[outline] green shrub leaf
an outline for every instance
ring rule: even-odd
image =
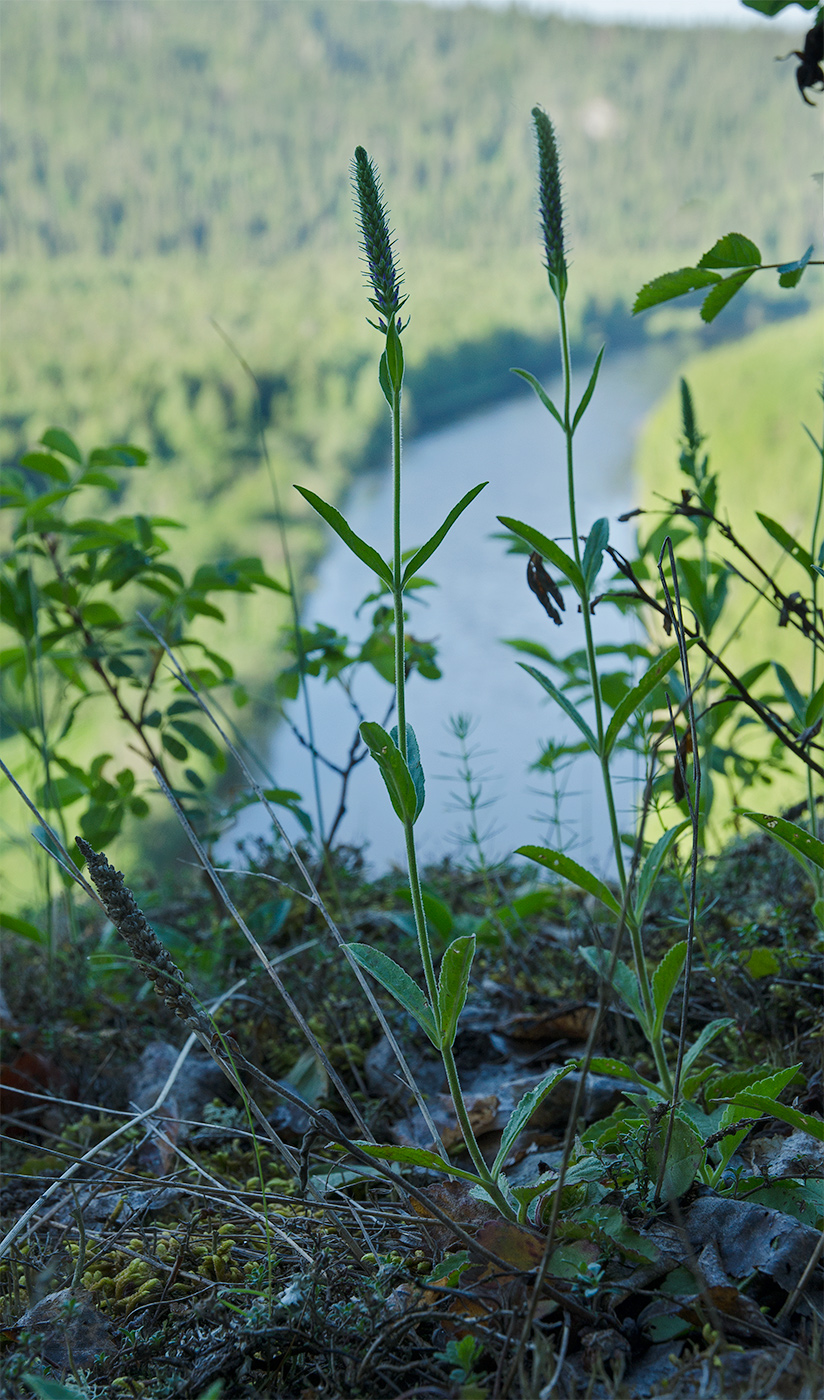
[[[695,290],[709,286],[721,280],[717,273],[704,269],[689,267],[664,274],[652,280],[639,291],[632,309],[634,315],[659,304],[676,298]]]
[[[69,434],[62,429],[51,426],[41,437],[40,442],[45,446],[64,455],[78,464],[82,465],[82,455],[77,445]]]
[[[760,265],[762,260],[760,250],[754,242],[745,236],[737,233],[730,233],[718,240],[709,251],[700,258],[697,267],[705,269],[754,268]]]
[[[745,284],[755,269],[751,269],[734,275],[720,282],[709,291],[702,304],[701,311],[701,318],[706,323],[712,322],[720,312]]]
[[[814,245],[810,245],[800,259],[779,266],[777,270],[779,274],[779,285],[784,288],[793,288],[799,283],[814,250]]]

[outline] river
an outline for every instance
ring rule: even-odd
[[[457,743],[449,728],[450,715],[471,717],[472,768],[488,805],[479,813],[487,859],[498,857],[527,842],[561,845],[577,859],[604,874],[610,873],[609,834],[597,763],[587,754],[553,779],[530,771],[542,740],[577,739],[577,731],[535,682],[520,669],[506,638],[530,638],[562,655],[583,644],[582,620],[570,603],[559,628],[550,621],[526,585],[524,555],[507,555],[496,517],[502,513],[525,520],[570,549],[564,439],[555,422],[530,391],[409,443],[403,456],[403,547],[421,545],[465,492],[481,480],[489,483],[454,527],[423,572],[438,584],[409,605],[408,630],[420,639],[437,640],[443,677],[434,683],[414,674],[407,690],[408,719],[417,733],[426,779],[426,804],[415,828],[424,863],[466,850],[467,817],[459,805],[467,790],[458,778]],[[594,398],[575,437],[578,525],[584,533],[598,516],[609,517],[611,542],[629,553],[635,524],[617,524],[617,517],[635,505],[631,467],[637,437],[647,415],[683,359],[683,347],[664,345],[606,355]],[[369,867],[376,873],[404,860],[403,839],[376,766],[369,757],[353,773],[338,840],[365,846]],[[356,622],[352,612],[374,583],[373,575],[330,533],[330,544],[306,612],[306,622],[324,621],[357,638],[367,635],[370,609]],[[388,557],[391,550],[391,483],[389,470],[356,481],[344,511],[353,529]],[[309,683],[317,747],[340,765],[344,762],[357,722],[337,684]],[[273,736],[268,760],[277,785],[300,791],[314,816],[309,757],[284,725]],[[366,718],[383,720],[391,690],[370,668],[364,668],[353,691]],[[623,640],[637,623],[622,619],[615,608],[601,607],[593,617],[596,642]],[[618,767],[617,795],[623,822],[630,829],[639,776],[628,757]],[[326,827],[338,805],[340,780],[321,765],[321,796]],[[232,837],[264,833],[267,822],[261,808],[250,808]],[[581,396],[589,367],[574,377],[573,403]],[[555,402],[562,400],[560,380],[545,386]],[[294,706],[295,723],[303,724],[302,708]]]

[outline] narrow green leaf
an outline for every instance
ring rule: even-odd
[[[653,1028],[653,1035],[660,1037],[666,1012],[684,966],[688,946],[686,941],[680,941],[670,948],[656,969],[652,979],[652,994],[655,1013]]]
[[[49,941],[47,934],[35,925],[17,916],[0,911],[0,930],[17,934],[36,944],[45,944]]]
[[[761,252],[755,243],[746,236],[736,233],[730,233],[718,240],[709,251],[702,256],[697,266],[704,269],[753,268],[761,264]]]
[[[519,666],[535,679],[550,695],[574,723],[583,735],[592,752],[599,754],[598,742],[593,732],[584,718],[569,698],[555,686],[552,681],[536,668],[522,662],[518,662]]]
[[[594,875],[565,854],[548,848],[531,845],[526,845],[517,849],[515,853],[522,855],[544,866],[579,888],[593,895],[615,914],[620,916],[620,906],[607,886]]]
[[[769,1098],[743,1091],[736,1094],[735,1103],[746,1109],[752,1109],[761,1114],[768,1114],[815,1138],[824,1143],[824,1122],[810,1114],[806,1114],[789,1106],[778,1103]]]
[[[412,557],[406,565],[402,579],[402,587],[406,584],[430,557],[438,547],[452,526],[480,492],[488,483],[482,482],[467,492],[461,500],[450,512],[440,527],[430,538]]]
[[[616,1078],[628,1080],[642,1087],[658,1098],[662,1097],[661,1089],[650,1081],[641,1076],[634,1068],[621,1061],[607,1057],[594,1057],[590,1062],[590,1070],[595,1073],[601,1073]]]
[[[564,422],[562,415],[547,394],[538,380],[530,373],[522,369],[514,368],[510,371],[528,382],[544,406],[552,415],[563,430]]]
[[[503,1131],[500,1146],[492,1167],[492,1176],[497,1179],[515,1140],[527,1125],[533,1114],[560,1081],[575,1068],[575,1064],[571,1063],[564,1066],[553,1068],[530,1090],[524,1094],[514,1109]]]
[[[70,480],[70,473],[64,462],[48,453],[33,451],[25,454],[20,459],[21,465],[29,470],[35,471],[51,479],[67,484]]]
[[[553,541],[539,531],[524,523],[509,517],[497,516],[498,520],[508,529],[521,538],[535,550],[562,572],[573,586],[580,597],[584,597],[583,576],[574,560],[568,555]]]
[[[51,427],[42,435],[40,441],[43,445],[61,453],[78,464],[82,465],[82,456],[77,445],[68,433],[59,428]]]
[[[824,712],[824,681],[818,688],[807,705],[804,717],[804,727],[806,728],[815,724]]]
[[[674,299],[695,290],[709,286],[721,280],[718,274],[702,268],[688,267],[664,274],[647,283],[638,293],[632,309],[634,315],[661,303]]]
[[[384,953],[370,945],[350,942],[348,949],[359,965],[380,983],[418,1023],[436,1048],[440,1048],[438,1031],[433,1011],[423,992],[405,970]]]
[[[578,405],[573,418],[572,431],[574,432],[588,406],[594,392],[605,350],[604,344],[599,351],[586,389]]]
[[[416,797],[415,815],[412,821],[416,821],[424,805],[425,799],[425,782],[418,742],[414,730],[408,723],[406,727],[407,737],[407,766],[414,785]],[[393,726],[389,736],[399,749],[399,732],[397,726]]]
[[[725,1017],[716,1019],[706,1025],[684,1055],[683,1066],[684,1076],[707,1047],[715,1038],[725,1030],[735,1028],[736,1022],[731,1018]]]
[[[210,758],[214,758],[220,751],[217,745],[208,733],[199,726],[181,718],[175,718],[172,722],[173,726],[193,748]]]
[[[294,487],[330,526],[354,554],[380,577],[387,586],[391,588],[393,582],[391,570],[380,554],[353,531],[339,511],[307,488]]]
[[[727,278],[711,288],[703,301],[700,314],[702,320],[706,323],[712,322],[749,279],[752,275],[755,269],[750,269]]]
[[[778,266],[777,270],[779,274],[779,285],[784,288],[793,288],[799,283],[814,250],[814,245],[810,245],[800,259]]]
[[[587,538],[582,564],[582,570],[587,592],[591,592],[600,570],[603,558],[603,553],[609,539],[609,523],[607,518],[601,517],[594,523]]]
[[[381,356],[379,366],[379,380],[380,386],[388,405],[391,408],[393,404],[393,391],[387,361],[386,352],[384,351]]]
[[[616,707],[605,735],[605,754],[608,758],[625,723],[679,660],[679,646],[673,646],[659,656],[644,674],[641,679]]]
[[[634,972],[620,960],[616,962],[611,976],[608,975],[611,955],[608,949],[596,945],[580,948],[581,955],[593,970],[613,987],[614,991],[619,995],[636,1017],[641,1025],[646,1027],[646,1018],[642,1004],[638,980]]]
[[[743,815],[767,832],[795,857],[806,868],[805,861],[809,861],[818,868],[824,870],[824,843],[803,828],[780,817],[747,811],[743,811]]]
[[[420,1148],[379,1144],[363,1141],[358,1141],[354,1144],[363,1152],[379,1160],[394,1162],[420,1167],[454,1176],[475,1183],[479,1182],[476,1174],[456,1168],[436,1154]]]
[[[418,793],[408,766],[393,739],[378,723],[366,721],[360,725],[361,737],[380,768],[394,810],[402,822],[415,822],[418,810]]]
[[[768,516],[760,512],[756,512],[757,517],[769,535],[794,559],[807,571],[811,571],[813,566],[812,554],[796,541],[783,526]]]
[[[456,938],[450,943],[441,960],[438,987],[438,1002],[442,1048],[447,1049],[453,1045],[457,1031],[458,1021],[466,1000],[472,964],[475,953],[475,935]]]
[[[803,725],[805,718],[807,703],[785,667],[774,661],[772,665],[786,700],[790,705],[797,720]]]
[[[648,854],[639,878],[634,906],[635,919],[640,927],[645,908],[660,870],[670,851],[681,833],[691,824],[686,820],[671,828],[660,837]]]

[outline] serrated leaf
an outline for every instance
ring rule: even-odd
[[[814,245],[810,245],[801,258],[778,266],[777,270],[779,274],[779,285],[784,288],[793,288],[799,283],[814,250]]]
[[[670,948],[656,969],[652,979],[652,995],[655,1012],[653,1027],[653,1035],[660,1037],[667,1008],[677,985],[686,959],[688,945],[686,941],[680,941]]]
[[[438,985],[438,1002],[442,1048],[449,1048],[454,1044],[458,1022],[466,1000],[471,969],[475,953],[475,939],[474,934],[457,938],[450,943],[442,957]]]
[[[348,949],[360,966],[379,982],[418,1023],[436,1048],[440,1048],[439,1036],[433,1011],[423,992],[405,970],[384,953],[370,945],[350,942]]]
[[[402,587],[408,582],[436,550],[454,523],[488,483],[482,482],[470,490],[449,513],[441,526],[430,538],[411,558],[406,565],[402,579]]]
[[[392,573],[386,562],[378,552],[353,531],[339,511],[307,488],[296,486],[295,488],[321,517],[325,520],[351,551],[357,557],[378,575],[385,584],[391,588],[393,582]]]
[[[638,881],[634,910],[636,921],[640,926],[645,908],[660,870],[669,852],[680,834],[691,824],[685,820],[663,834],[648,853]]]
[[[560,570],[572,585],[580,597],[583,597],[583,576],[575,561],[553,541],[539,531],[523,522],[508,517],[498,516],[498,520],[508,529],[525,541],[534,550]]]
[[[607,517],[601,517],[594,523],[587,538],[582,564],[582,570],[587,592],[591,591],[600,570],[603,558],[603,553],[609,539],[609,523]]]
[[[689,267],[661,275],[645,285],[638,293],[632,309],[634,315],[659,304],[679,297],[691,292],[711,285],[721,280],[718,274],[705,269]]]
[[[575,412],[572,425],[572,431],[574,432],[588,406],[594,392],[606,347],[604,344],[599,351],[587,386]]]
[[[794,559],[806,570],[811,571],[813,566],[812,554],[796,541],[782,525],[770,517],[760,512],[756,512],[757,518],[770,536]]]
[[[646,1018],[642,1003],[638,980],[634,972],[619,959],[610,973],[611,954],[608,949],[596,945],[580,948],[580,954],[593,970],[609,984],[634,1014],[642,1026],[646,1027]]]
[[[752,275],[755,269],[751,269],[725,279],[709,291],[702,304],[700,315],[705,324],[712,322]]]
[[[571,1063],[564,1066],[553,1068],[530,1090],[525,1093],[514,1109],[503,1131],[500,1146],[492,1168],[492,1174],[497,1180],[507,1156],[520,1132],[526,1127],[533,1114],[553,1089],[575,1066]]]
[[[559,426],[563,429],[564,425],[563,417],[538,380],[530,373],[522,369],[514,368],[510,371],[519,376],[532,387],[541,402],[555,419]]]
[[[780,817],[743,810],[742,814],[759,826],[776,840],[806,868],[805,861],[809,861],[820,869],[824,869],[824,843],[803,828]]]
[[[705,269],[752,268],[761,264],[761,252],[755,243],[746,236],[736,233],[730,233],[718,240],[709,251],[700,258],[697,267]]]
[[[593,732],[584,718],[568,696],[558,689],[551,680],[536,668],[522,662],[516,663],[539,683],[564,711],[577,727],[584,737],[592,752],[598,754],[598,742]]]
[[[424,1149],[412,1147],[379,1144],[363,1141],[356,1141],[354,1145],[366,1154],[378,1160],[393,1162],[419,1167],[443,1173],[476,1183],[478,1179],[476,1174],[455,1167],[438,1155]]]
[[[379,767],[394,810],[402,822],[414,823],[417,814],[418,794],[409,768],[392,737],[376,722],[365,721],[360,726],[360,735]]]
[[[605,735],[605,755],[609,757],[622,728],[630,717],[674,666],[681,656],[677,645],[670,648],[655,660],[636,685],[632,688],[615,709]]]
[[[620,916],[620,906],[607,886],[594,875],[576,862],[571,857],[550,848],[531,845],[526,845],[519,848],[514,852],[537,862],[579,888],[595,896],[613,913]]]

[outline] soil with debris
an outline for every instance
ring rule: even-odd
[[[390,1035],[400,1042],[427,1110],[456,1169],[469,1164],[440,1063],[425,1037],[388,997],[379,996],[390,1034],[384,1034],[314,907],[292,890],[293,871],[261,843],[246,853],[251,876],[232,878],[232,895],[294,1003],[292,1010],[208,886],[190,871],[168,888],[148,881],[134,893],[161,940],[213,1012],[220,1038],[268,1077],[269,1087],[247,1081],[275,1136],[266,1137],[217,1064],[187,1034],[95,911],[80,909],[49,951],[12,937],[4,948],[2,1027],[3,1184],[0,1193],[1,1392],[7,1396],[290,1397],[570,1400],[574,1397],[815,1397],[823,1395],[821,1226],[824,1218],[824,1147],[821,1138],[770,1115],[754,1116],[722,1179],[711,1187],[693,1169],[664,1206],[654,1204],[647,1149],[654,1126],[633,1089],[606,1061],[655,1077],[646,1044],[629,1012],[609,1006],[583,1092],[571,1173],[562,1193],[546,1272],[547,1186],[557,1170],[579,1070],[562,1078],[509,1149],[506,1178],[529,1206],[520,1225],[504,1220],[462,1182],[406,1165],[396,1183],[330,1143],[299,1104],[331,1112],[347,1138],[431,1149],[432,1137],[394,1056]],[[455,1052],[473,1127],[490,1164],[513,1106],[554,1066],[581,1058],[598,999],[597,979],[578,949],[613,937],[592,900],[562,886],[538,885],[523,867],[471,872],[446,861],[425,875],[439,952],[457,934],[474,931],[480,947]],[[780,1101],[822,1120],[822,944],[802,871],[765,836],[755,836],[703,865],[687,1045],[716,1017],[729,1022],[691,1065],[694,1101],[706,1112],[750,1081],[797,1064]],[[419,962],[401,873],[368,883],[357,851],[342,850],[323,889],[343,938],[379,946],[414,974]],[[683,888],[668,874],[648,907],[644,937],[651,970],[685,931]],[[666,1028],[674,1061],[680,1009],[674,1001]],[[322,1053],[308,1047],[294,1014],[305,1019]]]

